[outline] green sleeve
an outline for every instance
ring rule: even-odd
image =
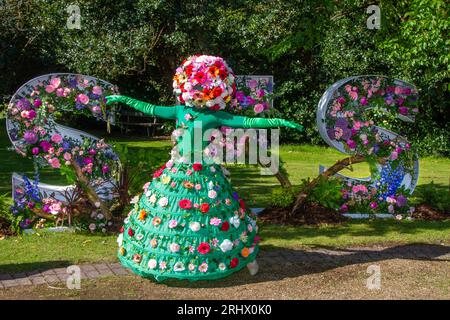
[[[221,125],[227,126],[235,128],[271,128],[283,126],[303,131],[303,126],[287,120],[276,118],[253,118],[242,116],[233,115],[226,112],[220,111],[216,111],[216,117]]]
[[[123,103],[143,113],[154,116],[166,119],[175,119],[177,115],[177,108],[174,106],[168,107],[170,106],[159,106],[149,103],[137,100],[126,96],[120,95],[112,95],[106,97],[107,103],[108,104],[119,102]]]

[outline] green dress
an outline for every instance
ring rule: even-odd
[[[159,281],[169,278],[201,280],[222,278],[241,269],[254,260],[259,250],[257,233],[258,228],[243,200],[239,198],[226,177],[222,165],[202,160],[195,162],[195,156],[201,154],[207,142],[202,143],[194,131],[199,129],[203,131],[224,126],[239,128],[265,128],[283,126],[301,129],[299,125],[280,119],[250,118],[232,115],[226,112],[192,108],[180,105],[171,107],[156,106],[124,96],[107,96],[108,103],[120,101],[127,104],[144,113],[166,119],[174,119],[178,122],[176,130],[184,130],[184,134],[175,135],[177,151],[172,154],[172,158],[161,168],[155,172],[152,180],[144,186],[144,192],[125,220],[118,240],[119,244],[118,256],[122,264],[143,277],[151,277]]]

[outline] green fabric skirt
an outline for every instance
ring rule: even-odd
[[[233,190],[220,165],[208,165],[197,163],[192,164],[176,163],[170,162],[155,172],[152,181],[143,186],[144,191],[125,220],[118,242],[119,246],[118,256],[121,263],[135,273],[144,277],[150,277],[160,281],[170,278],[194,280],[207,280],[223,278],[241,269],[254,260],[258,252],[258,228],[255,221],[245,206],[244,202]]]

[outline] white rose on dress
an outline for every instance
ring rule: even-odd
[[[224,263],[220,263],[218,267],[220,269],[218,270],[224,271],[226,269],[226,265]]]
[[[208,193],[208,197],[212,199],[215,199],[217,196],[217,192],[214,190],[210,190]]]
[[[154,194],[152,194],[149,199],[149,202],[154,204],[156,201],[156,195]]]
[[[167,206],[168,202],[168,199],[165,197],[161,198],[158,202],[158,204],[162,207],[163,207]]]
[[[179,251],[180,249],[180,245],[176,243],[171,243],[169,247],[171,252],[173,252],[174,253]]]
[[[157,265],[157,261],[154,259],[150,259],[148,262],[148,268],[150,269],[154,269]]]
[[[225,239],[220,245],[220,249],[224,252],[226,252],[232,249],[233,247],[233,242],[228,239]]]
[[[194,232],[196,232],[200,230],[201,226],[199,222],[192,222],[189,224],[189,228]]]
[[[178,262],[173,266],[173,270],[177,272],[178,270],[178,272],[186,270],[185,269],[184,264],[182,262]]]
[[[116,241],[117,241],[119,247],[121,247],[123,242],[123,233],[120,233]]]
[[[238,228],[240,225],[240,220],[238,216],[236,215],[230,218],[230,223],[236,228]]]

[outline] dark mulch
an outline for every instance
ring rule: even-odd
[[[415,219],[432,221],[435,220],[441,220],[450,219],[450,214],[436,209],[431,206],[427,204],[422,204],[415,207],[415,210],[412,216]]]
[[[4,217],[0,217],[0,237],[4,236],[8,236],[13,235],[13,233],[10,228],[10,222],[5,219]]]
[[[260,213],[258,215],[258,221],[272,223],[276,224],[303,225],[336,224],[349,220],[337,211],[315,204],[308,204],[305,208],[305,210],[293,216],[288,216],[292,208],[286,208],[270,207],[265,209]],[[288,215],[287,219],[285,218],[286,214]]]

